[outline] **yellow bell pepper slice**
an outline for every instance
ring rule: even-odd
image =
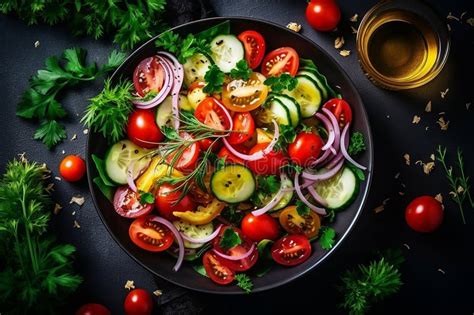
[[[226,204],[222,202],[217,199],[213,199],[211,203],[206,206],[198,206],[196,211],[187,211],[183,212],[175,211],[173,213],[174,216],[178,217],[184,221],[191,224],[199,225],[208,224],[221,213],[221,211],[225,208]]]
[[[163,177],[167,176],[170,166],[165,164],[159,164],[161,158],[157,156],[153,158],[149,166],[145,172],[136,180],[136,186],[139,191],[149,192],[154,189],[156,182]],[[173,168],[171,175],[173,177],[181,177],[184,175],[179,171]]]

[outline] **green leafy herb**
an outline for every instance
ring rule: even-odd
[[[204,92],[209,94],[218,93],[222,91],[223,86],[225,78],[225,74],[221,71],[217,65],[212,65],[205,74],[204,78],[207,84],[204,86],[203,90]]]
[[[105,168],[105,164],[104,160],[100,158],[96,155],[92,153],[92,159],[103,183],[108,186],[113,187],[117,186],[117,184],[113,182],[107,174]]]
[[[297,134],[296,130],[291,126],[287,125],[280,125],[279,128],[280,135],[275,147],[280,150],[286,151],[288,147],[288,145],[294,142],[296,138]]]
[[[139,193],[140,195],[140,204],[144,205],[145,204],[152,204],[155,202],[155,198],[153,194],[149,192],[140,191]]]
[[[241,273],[235,275],[235,279],[237,282],[237,286],[238,286],[244,291],[248,294],[252,292],[253,287],[253,283],[249,276],[243,273]]]
[[[215,164],[215,170],[218,171],[224,168],[225,164],[225,160],[227,159],[224,158],[217,158]]]
[[[271,249],[274,241],[267,239],[263,239],[258,243],[257,247],[259,255],[259,258],[253,270],[257,277],[262,277],[270,271],[274,264],[271,254]]]
[[[61,59],[54,56],[47,59],[45,63],[45,69],[38,70],[37,74],[30,79],[30,88],[23,93],[22,97],[17,109],[17,115],[23,118],[37,120],[41,122],[40,126],[35,133],[34,139],[41,140],[51,149],[52,148],[66,138],[66,132],[64,126],[58,123],[58,119],[64,118],[67,114],[65,110],[58,101],[59,94],[64,91],[66,87],[77,85],[79,83],[93,80],[118,66],[125,58],[125,54],[114,51],[110,54],[107,62],[101,69],[94,63],[86,66],[86,51],[78,48],[72,48],[64,51]]]
[[[54,25],[66,22],[76,36],[86,34],[96,39],[102,38],[108,34],[114,34],[114,42],[120,45],[122,49],[132,49],[137,43],[141,43],[164,30],[166,26],[162,19],[164,15],[166,0],[148,0],[134,1],[116,0],[106,1],[84,0],[14,0],[10,1],[2,1],[0,5],[0,12],[4,14],[16,13],[19,18],[30,24],[44,23],[50,25]]]
[[[359,168],[355,166],[351,163],[346,163],[346,166],[350,168],[354,173],[359,180],[364,181],[365,179],[365,175],[363,171]]]
[[[279,181],[275,175],[271,175],[269,176],[257,176],[258,188],[258,190],[266,194],[273,194],[277,192],[280,188],[281,185]]]
[[[264,84],[271,87],[272,92],[280,92],[284,90],[288,90],[290,91],[296,88],[297,84],[297,79],[287,73],[284,73],[277,77],[271,77],[267,78],[264,82]]]
[[[230,249],[242,243],[242,241],[238,233],[237,233],[231,228],[226,228],[223,234],[219,244],[224,250]]]
[[[232,224],[234,224],[238,225],[241,221],[243,217],[244,216],[242,212],[237,209],[236,206],[231,204],[224,208],[222,212],[221,211],[221,216]]]
[[[252,71],[249,67],[247,61],[243,59],[238,62],[237,61],[236,68],[235,68],[231,70],[230,75],[233,79],[240,79],[247,80],[249,79],[252,72]]]
[[[299,215],[302,216],[306,216],[310,214],[310,210],[308,206],[303,202],[301,200],[297,200],[296,203],[296,209]]]
[[[198,273],[203,276],[206,277],[210,277],[208,276],[203,264],[199,261],[199,263],[192,264],[193,269]]]
[[[52,236],[46,233],[50,221],[52,201],[50,195],[51,190],[45,183],[45,179],[51,176],[45,165],[41,165],[28,161],[22,156],[7,164],[5,173],[0,181],[0,303],[2,311],[6,314],[15,313],[44,313],[51,314],[57,312],[58,305],[65,301],[65,295],[74,291],[81,282],[81,278],[73,272],[72,259],[75,249],[72,245],[57,243]]]
[[[115,191],[115,188],[104,183],[103,179],[99,176],[98,176],[94,178],[93,181],[105,197],[106,197],[112,204]]]
[[[364,135],[360,132],[354,132],[351,136],[349,143],[348,152],[351,155],[355,155],[366,150],[366,147],[364,139]]]
[[[128,81],[121,81],[113,87],[109,78],[105,82],[104,88],[101,93],[91,99],[89,104],[81,121],[85,125],[92,130],[101,134],[112,142],[116,142],[123,138],[125,131],[125,127],[130,113],[132,112],[133,108],[131,91],[133,90],[133,84]]]
[[[289,173],[294,173],[299,174],[303,171],[303,167],[298,165],[290,162],[280,167],[280,169],[284,170]]]
[[[398,291],[402,285],[400,273],[397,266],[388,262],[383,256],[380,260],[371,262],[369,265],[359,265],[357,270],[348,271],[341,277],[342,285],[339,289],[344,295],[344,302],[339,305],[353,315],[362,315],[367,313],[373,303],[380,301]]]
[[[335,243],[335,241],[336,233],[334,229],[330,227],[321,227],[320,232],[319,243],[322,249],[327,250],[331,249]]]

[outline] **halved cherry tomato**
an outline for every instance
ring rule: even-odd
[[[143,289],[134,289],[128,294],[124,302],[124,308],[126,315],[151,315],[153,308],[153,300],[149,292]]]
[[[218,103],[216,99],[212,97],[207,97],[199,104],[194,113],[194,115],[199,121],[208,126],[214,129],[219,130],[228,130],[230,127],[230,122],[223,109]]]
[[[158,222],[152,220],[158,216],[148,215],[135,219],[130,226],[129,231],[129,235],[133,243],[143,249],[148,251],[155,252],[160,252],[165,250],[169,248],[173,243],[174,237],[171,231],[165,226]]]
[[[234,227],[230,227],[222,228],[219,234],[213,241],[213,245],[214,249],[226,255],[233,256],[240,256],[248,252],[251,247],[253,243],[250,239],[246,237],[240,229]],[[241,272],[250,269],[257,262],[258,258],[258,251],[256,245],[254,249],[249,256],[244,259],[238,260],[230,260],[220,257],[219,256],[219,260],[226,266],[235,271]],[[233,229],[239,236],[242,241],[242,243],[231,248],[226,250],[221,247],[220,243],[222,236],[227,228]]]
[[[198,159],[200,150],[200,146],[199,142],[194,142],[190,145],[183,141],[183,145],[187,146],[181,154],[177,161],[173,165],[177,170],[184,171],[188,171],[194,167]],[[171,164],[174,159],[175,155],[182,149],[180,148],[173,152],[167,156],[166,161]],[[185,132],[180,132],[180,137],[188,141],[192,139],[191,135]]]
[[[252,137],[255,131],[255,124],[251,114],[248,111],[243,113],[236,113],[233,118],[233,128],[234,132],[229,135],[228,140],[230,144],[240,144],[246,141]]]
[[[247,166],[251,169],[253,173],[260,175],[272,175],[280,173],[280,168],[288,163],[288,158],[280,151],[272,151],[266,155],[262,158],[257,160],[247,162]],[[255,145],[249,152],[250,155],[263,150],[267,147],[269,143],[261,143]]]
[[[245,58],[248,63],[250,68],[253,69],[257,68],[261,62],[264,56],[266,47],[265,41],[262,35],[255,31],[251,30],[247,30],[238,35],[238,39],[243,43],[245,50]]]
[[[143,97],[150,92],[159,92],[163,86],[165,74],[163,67],[160,64],[156,56],[152,56],[141,61],[134,71],[133,77],[133,81],[136,92],[142,97]]]
[[[300,132],[296,137],[293,143],[290,143],[288,147],[288,153],[293,162],[301,166],[308,166],[317,159],[321,152],[323,146],[323,142],[320,136],[315,134],[311,132]]]
[[[262,65],[262,73],[265,77],[272,76],[278,76],[283,73],[288,73],[293,76],[295,75],[298,69],[299,65],[299,57],[297,51],[290,47],[281,47],[270,52],[264,59]]]
[[[264,85],[265,78],[261,73],[253,72],[248,80],[236,79],[224,85],[222,95],[222,101],[226,108],[232,111],[239,112],[247,112],[256,109],[265,101],[268,94],[268,86]]]
[[[223,285],[231,283],[234,279],[235,274],[233,270],[232,270],[221,262],[217,255],[211,251],[207,251],[203,257],[203,264],[207,274],[211,279],[213,281],[219,284]]]
[[[279,217],[279,221],[281,225],[288,233],[295,234],[301,234],[305,235],[309,239],[310,239],[318,235],[321,223],[320,222],[320,218],[314,211],[310,211],[308,215],[299,215],[297,211],[296,206],[290,206],[281,211]]]
[[[131,218],[136,218],[150,213],[153,209],[153,204],[140,204],[140,194],[134,191],[127,186],[120,186],[116,191],[114,197],[113,203],[115,211],[122,217]]]
[[[74,182],[80,180],[84,175],[86,171],[86,165],[83,159],[78,156],[74,155],[67,155],[61,162],[59,167],[59,171],[62,178],[69,182]]]
[[[163,217],[169,220],[174,220],[179,219],[173,215],[173,211],[185,212],[186,211],[193,211],[196,209],[196,205],[191,198],[187,195],[185,196],[177,203],[181,195],[181,191],[178,190],[174,191],[175,187],[167,183],[163,183],[159,188],[156,193],[155,198],[155,206],[159,214]]]
[[[276,220],[269,215],[265,214],[259,216],[255,216],[251,213],[249,213],[242,219],[241,226],[242,232],[246,236],[253,241],[258,242],[264,239],[268,239],[273,240],[277,239],[280,234],[280,229],[279,225]]]
[[[337,98],[334,98],[329,100],[325,103],[323,107],[330,110],[335,116],[339,123],[340,128],[343,129],[346,124],[351,123],[352,119],[352,112],[351,108],[347,102],[345,100]]]
[[[311,253],[311,246],[308,240],[305,236],[301,235],[294,234],[294,235],[285,236],[280,239],[273,245],[271,250],[272,258],[278,263],[285,266],[292,266],[297,265],[305,261],[310,257]]]
[[[152,110],[142,109],[136,109],[129,117],[127,127],[127,133],[130,140],[136,144],[141,147],[148,148],[152,148],[158,145],[155,143],[162,141],[164,137],[156,123],[155,119],[155,115]]]
[[[224,146],[225,147],[222,147],[217,155],[220,158],[224,158],[226,163],[235,163],[244,165],[245,163],[245,161],[234,155]],[[235,146],[233,147],[240,152],[241,152],[245,151],[240,149],[242,148],[243,149],[245,147]]]

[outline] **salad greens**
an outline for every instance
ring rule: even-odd
[[[366,150],[366,147],[364,139],[364,135],[360,132],[353,132],[351,136],[349,142],[348,153],[351,155],[355,155],[360,153]]]

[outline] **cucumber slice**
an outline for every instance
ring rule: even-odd
[[[290,91],[286,90],[283,93],[295,99],[300,106],[301,112],[303,118],[307,118],[312,117],[316,113],[320,106],[322,101],[321,97],[321,93],[316,84],[310,77],[304,75],[296,76],[297,82],[296,88]]]
[[[212,234],[214,230],[212,222],[202,225],[196,225],[188,223],[182,220],[173,221],[173,225],[182,233],[189,237],[198,239],[203,238]],[[184,246],[187,248],[191,248],[193,249],[202,247],[205,243],[194,243],[184,240]]]
[[[210,184],[212,192],[220,200],[229,203],[236,203],[244,201],[250,198],[253,193],[254,193],[256,186],[255,180],[252,173],[249,169],[241,165],[231,164],[213,173]]]
[[[194,82],[200,80],[204,80],[204,75],[208,70],[212,63],[210,59],[205,55],[201,53],[197,53],[192,56],[186,59],[186,61],[183,66],[184,70],[184,84],[188,87]]]
[[[297,75],[304,75],[310,77],[317,85],[320,91],[321,91],[322,99],[325,100],[328,98],[328,92],[326,87],[319,77],[318,77],[314,71],[310,71],[309,69],[307,70],[303,70],[298,72]]]
[[[357,196],[359,191],[359,181],[352,170],[346,166],[330,179],[318,182],[315,186],[315,188],[319,195],[326,201],[328,209],[337,210],[341,210],[345,208],[353,202]]]
[[[211,58],[220,69],[225,73],[229,73],[236,65],[238,61],[244,59],[244,49],[242,44],[235,35],[219,35],[212,40],[210,46],[211,54]]]
[[[302,67],[300,71],[306,72],[310,72],[311,73],[319,79],[315,81],[318,82],[318,87],[320,83],[322,87],[323,86],[326,91],[327,95],[327,98],[334,98],[338,95],[329,84],[326,77],[315,67]]]
[[[299,104],[292,98],[287,95],[281,94],[274,94],[271,96],[278,100],[287,108],[290,115],[291,123],[292,126],[295,127],[300,123],[301,117],[301,112]]]
[[[156,118],[155,116],[156,123],[160,129],[164,127],[165,126],[172,126],[173,121],[172,110],[172,98],[171,96],[167,96],[164,101],[160,104],[156,112]]]
[[[111,146],[106,155],[105,160],[105,169],[107,174],[111,180],[118,184],[127,184],[127,171],[129,166],[132,162],[134,163],[132,171],[133,174],[137,174],[150,163],[150,159],[147,155],[149,151],[138,146],[128,140],[122,140]]]
[[[272,116],[278,123],[280,125],[291,125],[291,118],[290,113],[286,106],[284,106],[282,102],[276,99],[271,99],[269,108]]]
[[[268,211],[268,213],[276,212],[277,211],[286,207],[291,201],[293,197],[293,192],[294,191],[290,190],[283,195],[283,197],[278,204]],[[293,183],[290,179],[286,179],[280,184],[283,185],[284,190],[286,188],[293,188]],[[264,197],[262,200],[263,204],[267,204],[277,193],[273,194],[274,195]]]

